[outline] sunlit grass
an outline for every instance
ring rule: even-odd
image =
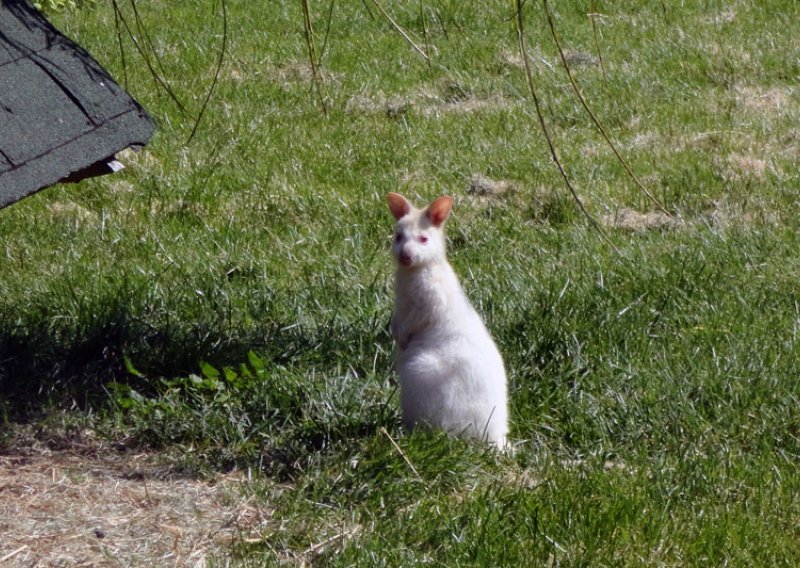
[[[193,124],[154,83],[126,39],[128,88],[157,119],[160,131],[121,175],[48,190],[0,212],[0,384],[7,397],[0,408],[11,420],[72,407],[102,435],[141,448],[165,449],[175,469],[198,475],[213,469],[244,468],[254,472],[253,497],[273,509],[272,523],[233,548],[238,562],[316,561],[323,564],[566,565],[795,565],[798,560],[798,358],[798,248],[799,8],[794,2],[732,3],[598,3],[598,32],[607,79],[600,72],[586,6],[550,6],[579,85],[628,163],[674,217],[660,219],[593,127],[567,82],[537,2],[525,4],[533,73],[559,155],[589,212],[604,225],[619,255],[586,224],[553,165],[527,93],[509,2],[422,2],[433,64],[430,68],[369,2],[336,3],[320,71],[328,115],[312,91],[300,3],[229,4],[229,50],[214,97],[193,142],[186,144]],[[391,306],[390,217],[383,204],[386,191],[400,191],[426,200],[446,192],[456,197],[449,229],[450,259],[505,356],[510,381],[513,457],[444,437],[406,433],[400,426],[388,328]],[[190,113],[198,112],[213,77],[221,35],[218,3],[153,3],[138,6],[168,78]],[[100,3],[54,15],[54,20],[121,79],[123,74],[110,7]],[[418,3],[390,7],[403,28],[422,36]],[[474,173],[505,182],[502,194],[479,197],[468,190]],[[317,34],[325,33],[328,5],[310,4]]]

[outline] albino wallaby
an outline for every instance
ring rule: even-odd
[[[506,377],[502,357],[480,317],[471,305],[446,257],[446,246],[443,226],[451,211],[453,200],[448,196],[439,197],[423,210],[417,209],[398,193],[388,193],[388,204],[396,223],[392,252],[397,262],[395,278],[395,306],[390,330],[396,343],[396,368],[399,376],[401,405],[404,422],[409,429],[418,425],[439,428],[463,436],[484,439],[503,449],[507,445],[508,423]]]

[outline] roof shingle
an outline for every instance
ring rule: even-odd
[[[23,0],[1,0],[0,5],[0,209],[59,181],[76,181],[85,177],[113,171],[107,164],[113,161],[115,153],[129,146],[142,146],[150,139],[155,127],[153,121],[139,104],[130,97],[86,51],[56,30],[42,15]]]

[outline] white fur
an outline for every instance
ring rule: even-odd
[[[485,439],[501,448],[506,447],[508,428],[506,377],[502,358],[487,329],[470,303],[446,257],[443,224],[450,212],[451,198],[440,198],[424,210],[416,209],[398,194],[389,194],[390,208],[397,221],[392,252],[398,262],[395,278],[395,306],[391,329],[396,345],[396,367],[399,377],[402,414],[406,427],[427,426],[442,429],[462,436]],[[419,236],[427,237],[427,243],[420,242]]]

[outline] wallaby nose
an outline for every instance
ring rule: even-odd
[[[408,266],[411,264],[412,260],[411,254],[406,251],[401,251],[398,258],[399,263],[404,266]]]

